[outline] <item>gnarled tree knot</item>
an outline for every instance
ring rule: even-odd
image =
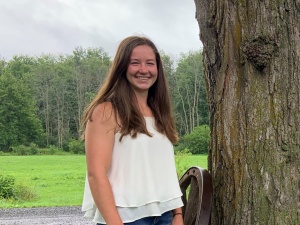
[[[268,64],[273,54],[278,50],[278,46],[275,41],[269,38],[261,36],[251,40],[246,41],[243,46],[242,49],[244,57],[248,60],[254,65],[257,70],[262,71]]]

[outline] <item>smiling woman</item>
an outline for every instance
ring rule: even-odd
[[[142,224],[149,225],[156,221],[156,225],[183,225],[181,192],[176,171],[173,145],[178,139],[171,107],[166,79],[160,55],[154,43],[149,38],[138,36],[131,36],[124,39],[120,44],[105,83],[87,109],[83,119],[85,146],[87,162],[87,176],[82,209],[86,212],[85,216],[90,218],[98,224],[111,224],[120,225],[129,223],[133,225]]]

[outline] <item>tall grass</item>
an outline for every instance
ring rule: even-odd
[[[0,174],[6,176],[10,176],[14,177],[19,186],[33,190],[34,197],[30,201],[14,200],[8,200],[0,199],[0,208],[23,207],[35,207],[58,206],[66,206],[81,205],[86,171],[85,155],[66,155],[60,156],[54,155],[48,156],[0,156]],[[179,177],[183,174],[186,169],[191,166],[199,166],[207,168],[207,155],[178,155],[176,158],[176,165]]]

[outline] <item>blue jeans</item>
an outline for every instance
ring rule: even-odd
[[[154,216],[142,218],[138,220],[132,222],[126,223],[123,224],[126,225],[171,225],[172,223],[172,213],[171,211],[167,211],[160,216]],[[101,225],[103,224],[97,223],[97,225]]]

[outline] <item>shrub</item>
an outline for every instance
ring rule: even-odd
[[[29,186],[22,183],[17,184],[15,181],[15,178],[11,176],[6,176],[0,175],[0,199],[21,200],[27,200],[25,201],[31,200],[36,197],[36,195],[32,188]]]
[[[56,146],[52,145],[51,145],[47,148],[39,148],[39,150],[38,154],[41,155],[69,155],[69,153],[64,151]]]
[[[39,150],[38,146],[36,144],[32,143],[31,143],[28,148],[29,148],[29,151],[30,155],[34,155],[38,154]]]
[[[6,176],[0,175],[0,198],[8,199],[12,198],[16,198],[15,187],[15,178],[14,178],[10,176]]]
[[[50,150],[48,152],[52,155],[56,154],[57,153],[62,151],[60,148],[54,145],[50,145],[48,149]]]
[[[0,156],[7,156],[11,154],[6,152],[0,151]]]
[[[52,155],[53,153],[52,151],[51,153],[49,148],[40,148],[39,150],[39,154],[42,155]]]
[[[196,127],[191,133],[184,135],[182,139],[180,140],[179,145],[175,147],[175,151],[187,149],[193,154],[207,154],[208,152],[209,145],[210,141],[210,131],[209,126],[205,125],[201,125],[201,126]]]
[[[39,149],[37,145],[33,143],[32,143],[28,146],[23,145],[15,146],[13,147],[12,154],[17,155],[23,156],[24,155],[35,155],[39,153]]]
[[[20,145],[18,146],[14,146],[12,152],[13,154],[21,156],[26,155],[30,155],[30,152],[29,147],[28,147],[24,145]]]
[[[69,142],[68,147],[69,147],[69,151],[75,154],[84,154],[85,152],[84,146],[84,142],[80,140],[71,139]]]

